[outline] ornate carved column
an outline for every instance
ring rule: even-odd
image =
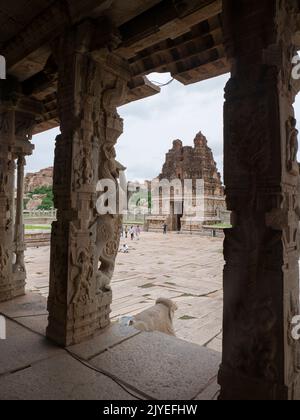
[[[12,270],[13,264],[13,229],[14,207],[14,179],[15,167],[14,156],[12,150],[14,139],[14,129],[15,115],[12,109],[7,108],[5,111],[3,110],[0,115],[0,302],[6,301],[16,296],[24,293],[22,286],[21,289],[14,283]]]
[[[297,186],[299,178],[299,171],[296,159],[298,143],[293,107],[295,93],[291,77],[292,69],[292,56],[297,53],[293,43],[293,33],[295,29],[297,2],[292,0],[241,0],[237,3],[233,0],[225,0],[223,17],[228,55],[232,62],[232,76],[226,87],[225,120],[225,181],[228,209],[233,212],[233,229],[226,231],[225,247],[224,292],[224,330],[223,359],[219,377],[221,388],[221,399],[293,399],[300,398],[299,374],[300,370],[299,342],[293,340],[291,322],[294,316],[300,314],[299,303],[299,271],[298,267],[299,253],[299,220],[297,216]]]
[[[123,129],[123,122],[117,114],[116,107],[121,104],[126,94],[129,75],[127,64],[111,52],[113,37],[107,36],[103,47],[98,45],[94,52],[92,45],[95,38],[95,26],[91,23],[84,23],[79,27],[75,28],[63,37],[55,52],[57,62],[59,66],[59,78],[58,95],[61,126],[61,135],[57,137],[54,170],[54,194],[57,211],[57,222],[53,223],[51,248],[50,293],[48,304],[49,312],[49,323],[47,334],[49,338],[64,346],[79,342],[93,335],[95,331],[106,327],[109,323],[110,305],[113,298],[109,283],[113,274],[115,261],[119,244],[119,216],[104,215],[100,216],[96,213],[97,184],[100,179],[109,178],[117,184],[120,166],[116,161],[114,146]]]
[[[24,156],[32,153],[33,147],[30,143],[31,135],[35,120],[35,116],[38,112],[38,105],[33,101],[29,101],[15,94],[13,100],[2,100],[0,110],[0,301],[5,301],[24,294],[25,290],[26,271],[24,265],[24,232],[22,208],[23,196],[24,169],[23,162]],[[15,181],[16,159],[18,159],[17,210],[15,215]]]
[[[24,234],[23,208],[24,192],[24,170],[26,163],[25,157],[22,155],[17,156],[17,193],[16,202],[15,225],[14,239],[15,253],[15,261],[13,269],[15,276],[24,277],[24,282],[26,277],[26,273],[24,259],[24,251],[26,250]]]

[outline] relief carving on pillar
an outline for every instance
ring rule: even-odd
[[[300,341],[295,340],[292,336],[292,329],[290,326],[288,333],[288,343],[289,347],[290,359],[291,363],[289,365],[289,380],[293,383],[295,373],[300,373]],[[293,290],[288,297],[290,299],[286,302],[289,306],[287,320],[287,324],[292,327],[292,321],[294,317],[299,315],[300,311],[299,302],[297,298],[295,297],[297,292]]]
[[[260,98],[253,96],[249,101],[242,100],[235,102],[230,109],[228,117],[230,126],[230,130],[232,137],[232,152],[235,153],[237,164],[244,169],[249,170],[255,174],[264,174],[269,169],[269,155],[270,141],[267,129],[268,119],[268,109],[267,102],[264,98]],[[251,108],[251,118],[249,118],[249,111]]]
[[[226,232],[225,247],[224,293],[225,297],[224,322],[223,371],[219,377],[223,395],[227,398],[260,396],[269,399],[286,399],[288,393],[298,381],[299,365],[299,344],[290,338],[291,319],[299,313],[299,207],[295,188],[300,171],[297,162],[298,134],[292,108],[294,98],[291,83],[292,58],[295,51],[292,39],[295,20],[295,10],[299,10],[299,2],[291,0],[240,2],[240,8],[236,7],[234,0],[225,0],[223,4],[225,19],[226,47],[233,64],[232,76],[226,87],[225,120],[225,180],[228,204],[235,217],[234,227]]]
[[[77,249],[78,256],[72,254],[72,272],[77,271],[72,281],[74,290],[74,292],[70,302],[72,304],[79,304],[77,303],[86,304],[93,300],[92,291],[92,283],[94,272],[94,256],[90,254],[90,250],[86,248],[87,249]]]
[[[0,282],[7,281],[5,273],[9,262],[9,253],[7,249],[5,249],[4,245],[0,245]]]
[[[92,156],[91,150],[81,144],[80,150],[74,161],[74,186],[73,184],[74,191],[79,190],[84,186],[91,185],[94,181],[94,174]]]
[[[287,170],[290,174],[295,176],[299,176],[299,167],[297,159],[297,155],[299,146],[298,139],[298,131],[296,127],[297,123],[296,119],[293,117],[291,117],[287,120],[286,125],[286,162]]]
[[[66,179],[66,170],[65,157],[64,153],[66,153],[65,146],[61,134],[56,137],[55,158],[55,164],[56,162],[55,170],[53,176],[53,182],[54,188],[58,188],[61,186],[65,185]]]
[[[123,131],[123,121],[118,114],[116,108],[122,102],[127,91],[127,81],[119,77],[115,77],[115,80],[110,81],[110,86],[104,90],[101,103],[101,117],[99,130],[100,140],[99,169],[99,180],[108,179],[113,181],[116,186],[117,196],[119,193],[119,183],[120,171],[126,170],[116,159],[115,143]],[[120,240],[120,233],[122,222],[122,217],[119,213],[120,209],[117,209],[118,214],[114,215],[109,214],[97,217],[97,238],[96,242],[97,256],[99,263],[97,274],[97,291],[99,293],[111,290],[110,284],[114,273],[115,266],[115,262],[119,248]]]
[[[11,130],[10,113],[1,113],[0,124],[0,133],[1,137],[5,137],[9,134]]]
[[[8,183],[8,174],[5,168],[7,165],[7,163],[5,159],[0,159],[0,168],[4,168],[0,171],[0,194],[4,194],[6,191]]]
[[[67,266],[66,268],[67,260],[67,254],[64,248],[61,243],[55,241],[55,247],[52,247],[51,252],[51,265],[52,269],[50,275],[50,291],[49,295],[51,300],[56,304],[65,304],[67,299],[67,284],[62,280],[66,277],[67,271]],[[56,238],[57,226],[54,222],[52,229],[52,240],[54,243],[54,238]]]
[[[115,261],[119,247],[121,219],[119,215],[100,215],[96,212],[97,184],[99,180],[110,179],[118,186],[118,179],[121,166],[116,160],[115,145],[123,130],[123,122],[117,112],[117,108],[124,100],[127,90],[129,75],[127,68],[128,64],[105,47],[93,53],[92,49],[94,28],[93,21],[88,21],[71,30],[56,44],[54,53],[59,69],[58,92],[58,104],[61,123],[61,135],[57,137],[54,170],[54,199],[58,212],[58,220],[55,224],[52,235],[51,282],[49,304],[50,313],[48,335],[65,343],[65,337],[56,338],[61,334],[57,327],[61,314],[61,309],[65,306],[66,319],[62,321],[62,329],[73,330],[66,342],[76,342],[91,334],[96,329],[108,325],[111,299],[110,284],[115,266]]]
[[[120,231],[122,223],[122,217],[117,215],[114,216],[110,214],[98,217],[97,224],[96,251],[96,257],[98,262],[98,266],[96,279],[97,283],[97,293],[100,293],[111,290],[110,284],[114,273],[116,257],[119,249],[120,239]]]

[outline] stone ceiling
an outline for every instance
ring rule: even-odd
[[[45,112],[36,131],[39,132],[57,126],[58,122],[56,101],[57,75],[56,65],[51,58],[51,42],[68,27],[88,17],[95,19],[103,16],[109,19],[119,31],[121,42],[115,52],[129,61],[132,72],[132,79],[129,84],[128,102],[158,93],[159,89],[145,78],[150,72],[170,72],[174,78],[184,84],[190,84],[229,72],[230,68],[225,56],[221,25],[222,0],[44,0],[0,0],[0,53],[6,57],[9,75],[13,76],[21,82],[24,93],[43,103]]]

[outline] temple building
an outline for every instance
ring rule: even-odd
[[[194,139],[194,147],[188,146],[183,146],[182,140],[174,140],[172,149],[166,154],[166,159],[158,179],[161,183],[165,180],[169,181],[173,188],[169,196],[163,196],[163,194],[158,194],[153,197],[154,204],[152,208],[160,210],[158,215],[155,210],[147,219],[147,227],[149,231],[157,231],[162,229],[162,225],[166,223],[169,231],[177,231],[196,233],[202,233],[204,225],[213,225],[222,221],[222,216],[226,210],[226,206],[223,186],[212,151],[209,147],[206,138],[200,131]],[[201,211],[196,214],[185,205],[189,200],[195,208],[196,204],[197,181],[204,181],[199,191],[201,207]],[[164,211],[164,201],[170,201],[170,210],[167,215]],[[183,187],[177,190],[174,181],[178,184],[178,179]],[[191,181],[190,189],[185,182]],[[159,204],[154,202],[159,200]]]

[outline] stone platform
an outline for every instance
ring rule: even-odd
[[[6,317],[7,327],[7,340],[0,340],[0,400],[131,400],[135,399],[150,400],[208,400],[217,398],[218,390],[216,379],[221,356],[218,352],[159,333],[142,333],[134,329],[115,323],[105,331],[86,343],[63,349],[54,345],[46,339],[44,334],[47,322],[46,299],[38,294],[29,293],[24,297],[0,305],[0,313]]]

